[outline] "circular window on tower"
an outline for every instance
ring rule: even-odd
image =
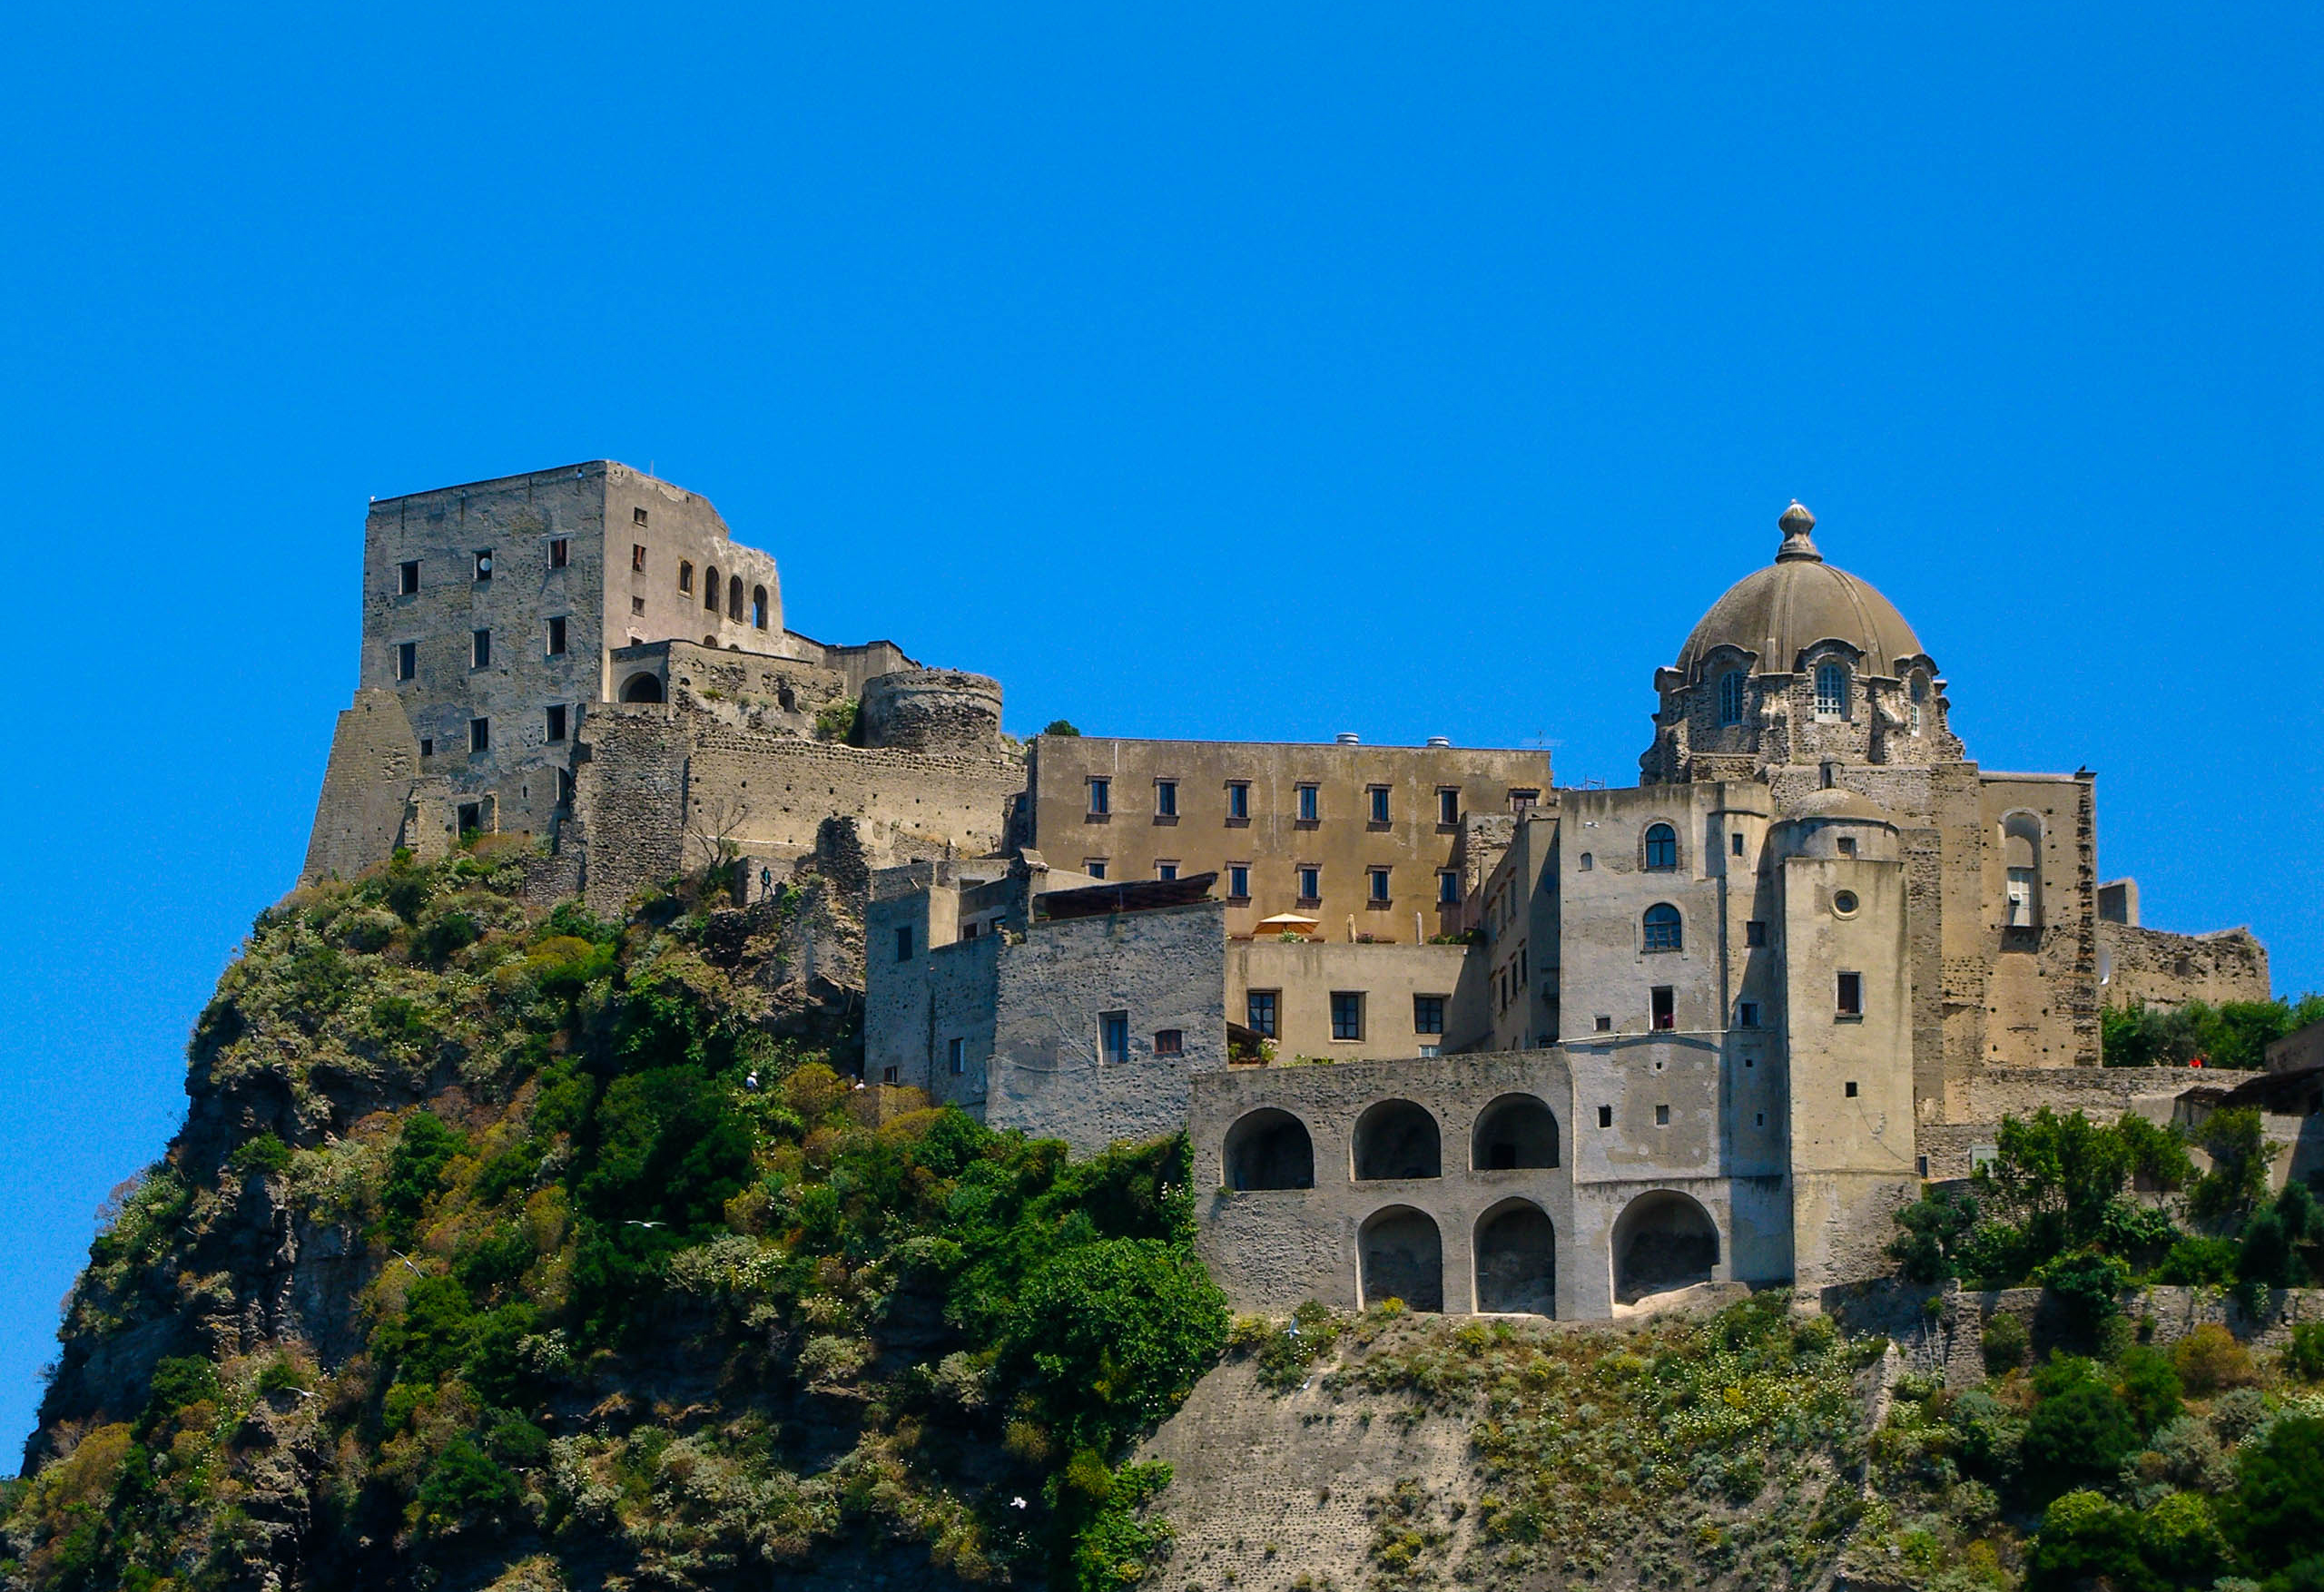
[[[1836,916],[1844,919],[1851,918],[1856,915],[1859,908],[1858,899],[1855,892],[1843,889],[1835,893],[1831,904]]]

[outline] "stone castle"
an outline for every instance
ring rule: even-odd
[[[996,681],[919,663],[891,641],[833,646],[785,629],[775,561],[734,542],[706,499],[604,461],[373,502],[367,523],[359,687],[335,733],[304,876],[349,875],[403,850],[439,857],[473,831],[535,836],[540,888],[615,910],[640,889],[714,862],[762,894],[844,832],[863,933],[865,1074],[1088,1153],[1117,1138],[1191,1132],[1206,1261],[1240,1308],[1401,1298],[1416,1308],[1603,1318],[1643,1296],[1709,1281],[1828,1286],[1877,1274],[1894,1207],[1988,1151],[2000,1117],[2040,1105],[2168,1115],[2183,1079],[2098,1068],[2102,1007],[2269,997],[2266,953],[2246,930],[2189,937],[2142,928],[2134,882],[2097,879],[2095,776],[1985,771],[1951,731],[1946,683],[1910,625],[1874,587],[1825,562],[1804,506],[1784,513],[1775,560],[1734,585],[1655,673],[1654,735],[1635,789],[1560,790],[1542,752],[1424,747],[1005,736]]]

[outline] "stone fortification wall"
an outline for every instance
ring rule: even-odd
[[[771,867],[812,852],[822,823],[833,818],[852,820],[872,866],[953,852],[977,855],[1000,844],[1009,805],[1022,788],[1022,766],[1008,757],[941,756],[825,742],[741,728],[676,704],[608,705],[590,716],[584,737],[588,757],[576,785],[576,817],[591,848],[585,870],[591,904],[610,909],[639,887],[706,860],[722,845]]]
[[[395,693],[383,688],[359,689],[351,706],[339,715],[301,877],[304,881],[332,876],[349,878],[388,857],[401,840],[409,794],[420,766],[419,742]]]
[[[858,736],[869,747],[962,755],[991,755],[1000,748],[1002,691],[999,683],[984,676],[950,670],[914,669],[872,676],[862,686]]]
[[[2095,927],[2102,978],[2101,996],[2110,1006],[2177,1007],[2195,999],[2210,1004],[2269,1000],[2272,993],[2266,949],[2246,928],[2198,935],[2182,935],[2102,919]]]

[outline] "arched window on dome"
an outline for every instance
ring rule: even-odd
[[[1928,683],[1926,675],[1916,671],[1911,676],[1909,686],[1909,714],[1911,733],[1917,736],[1923,733],[1925,727],[1925,707],[1928,693]]]
[[[1849,671],[1844,663],[1827,662],[1818,665],[1816,672],[1816,716],[1819,721],[1844,722],[1851,717],[1851,696]]]
[[[1673,871],[1679,867],[1678,844],[1675,830],[1671,825],[1658,822],[1647,829],[1644,839],[1644,868],[1649,871]]]
[[[1682,921],[1679,909],[1668,903],[1659,903],[1649,908],[1643,915],[1643,949],[1648,952],[1679,951],[1682,949]]]
[[[1737,725],[1743,722],[1745,696],[1745,676],[1741,671],[1729,671],[1720,677],[1718,688],[1718,707],[1719,723],[1723,726]]]

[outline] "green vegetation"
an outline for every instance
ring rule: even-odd
[[[2239,1287],[2251,1303],[2260,1291],[2324,1282],[2324,1212],[2307,1185],[2296,1183],[2270,1197],[2270,1169],[2275,1155],[2256,1109],[2215,1110],[2197,1131],[2211,1167],[2199,1174],[2180,1133],[2128,1115],[2111,1126],[2043,1106],[2029,1118],[2006,1118],[1998,1132],[1995,1159],[1980,1167],[1966,1189],[1940,1189],[1900,1209],[1888,1253],[1908,1281],[1928,1283],[1953,1277],[1991,1287],[2034,1282],[2047,1286],[2093,1343],[2115,1322],[2121,1292],[2134,1282]]]
[[[44,1413],[78,1442],[5,1497],[9,1584],[41,1588],[213,1587],[296,1564],[304,1584],[489,1582],[494,1566],[674,1588],[754,1584],[831,1555],[911,1554],[968,1580],[1115,1587],[1137,1578],[1169,1539],[1152,1506],[1167,1470],[1125,1463],[1137,1439],[1173,1410],[1226,1343],[1224,1301],[1195,1261],[1184,1140],[1121,1147],[1088,1161],[839,1075],[826,1052],[773,1037],[758,981],[703,954],[721,903],[698,887],[645,899],[627,925],[520,906],[513,861],[482,845],[433,869],[401,860],[358,881],[301,890],[262,917],[194,1035],[195,1088],[290,1106],[275,1121],[343,1125],[257,1130],[196,1165],[188,1147],[119,1195],[68,1307],[66,1355]],[[231,1266],[241,1181],[260,1174],[300,1223],[340,1231],[362,1258],[361,1352],[322,1369],[297,1341],[216,1357],[170,1323],[241,1312]],[[101,1406],[78,1371],[94,1343],[130,1328],[180,1336],[126,1412]]]
[[[1050,722],[1040,733],[1045,735],[1063,737],[1079,737],[1082,732],[1068,720],[1059,719]]]
[[[861,705],[858,698],[849,698],[829,704],[817,712],[814,722],[814,733],[819,740],[853,744],[856,741]]]
[[[2215,1007],[2195,1000],[2177,1009],[2108,1007],[2102,1014],[2102,1062],[2109,1066],[2189,1066],[2199,1058],[2214,1067],[2256,1070],[2263,1068],[2266,1045],[2302,1027],[2324,1020],[2324,994],[2310,993],[2298,1001],[2232,1002]]]

